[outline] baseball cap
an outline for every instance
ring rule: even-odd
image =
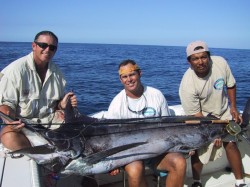
[[[186,51],[187,57],[191,56],[192,55],[197,53],[209,51],[209,50],[206,43],[202,41],[196,41],[192,42],[187,46]]]

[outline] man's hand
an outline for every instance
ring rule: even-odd
[[[12,130],[16,132],[18,132],[22,130],[22,129],[25,125],[25,123],[24,123],[20,120],[11,122],[7,122],[5,119],[5,123],[10,125]]]
[[[15,114],[13,110],[8,106],[4,105],[1,105],[0,108],[1,113],[6,115],[7,117],[2,116],[2,119],[6,125],[8,125],[11,130],[14,131],[18,132],[26,125],[19,119],[20,120],[16,119],[15,118]]]
[[[230,112],[233,118],[234,121],[235,119],[235,122],[241,124],[243,121],[242,117],[239,113],[237,109],[235,107],[231,107],[230,110]]]
[[[113,176],[114,176],[120,173],[120,169],[115,169],[109,172],[109,174]]]
[[[195,150],[191,150],[193,151],[190,151],[188,155],[191,156],[193,156],[195,154]]]
[[[214,146],[217,147],[221,147],[222,146],[222,142],[221,138],[218,138],[214,140]]]
[[[65,109],[66,107],[66,105],[69,98],[71,101],[71,105],[74,107],[78,106],[77,105],[77,99],[73,92],[70,92],[66,94],[63,99],[59,102],[58,107],[60,109]]]

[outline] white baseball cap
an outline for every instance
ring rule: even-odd
[[[191,56],[192,55],[197,53],[209,51],[209,50],[206,43],[202,41],[196,41],[192,42],[187,46],[186,51],[187,57]]]

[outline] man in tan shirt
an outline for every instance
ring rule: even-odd
[[[11,150],[16,150],[31,146],[31,143],[24,133],[25,125],[19,118],[32,120],[35,123],[43,123],[50,124],[56,122],[63,122],[63,112],[56,112],[58,108],[61,110],[65,109],[67,101],[70,98],[72,106],[76,106],[77,102],[76,97],[73,92],[70,92],[65,95],[64,91],[66,82],[62,73],[57,65],[51,61],[57,50],[58,42],[57,36],[52,31],[40,31],[35,37],[34,42],[32,42],[32,52],[29,54],[9,64],[2,72],[3,75],[0,82],[0,111],[5,114],[16,120],[12,122],[5,119],[3,119],[7,125],[2,128],[1,133],[1,141],[4,146],[5,147]]]
[[[231,72],[230,68],[225,59],[219,56],[211,56],[207,45],[202,41],[196,41],[189,44],[186,50],[188,63],[190,64],[190,68],[185,73],[180,84],[179,93],[182,105],[184,110],[187,115],[193,115],[199,117],[206,116],[209,114],[218,118],[223,119],[234,120],[241,123],[242,119],[236,107],[236,82]],[[223,145],[226,151],[227,157],[236,179],[235,187],[242,187],[246,186],[243,179],[241,156],[234,137],[230,135],[223,140]],[[194,183],[191,187],[202,187],[200,176],[203,165],[201,161],[201,151],[197,150],[195,155],[191,157],[193,175]],[[216,139],[213,146],[217,147],[222,147],[222,139]],[[228,104],[230,99],[230,105]]]

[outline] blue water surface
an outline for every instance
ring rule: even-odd
[[[141,68],[143,73],[142,78],[142,82],[146,85],[152,86],[161,90],[168,101],[169,105],[173,105],[180,104],[178,93],[179,84],[184,73],[189,66],[186,59],[185,52],[185,47],[137,45],[93,44],[81,44],[61,43],[55,56],[54,60],[61,68],[65,75],[67,82],[67,91],[73,90],[78,98],[79,108],[82,113],[89,114],[108,109],[109,104],[114,96],[123,88],[119,80],[118,73],[118,66],[121,61],[127,59],[132,59],[136,61]],[[238,109],[243,110],[246,102],[250,94],[250,75],[249,77],[250,50],[211,48],[210,50],[212,55],[217,55],[222,56],[227,59],[233,73],[237,82],[237,103]],[[31,52],[31,43],[11,42],[0,42],[0,70],[13,61]]]

